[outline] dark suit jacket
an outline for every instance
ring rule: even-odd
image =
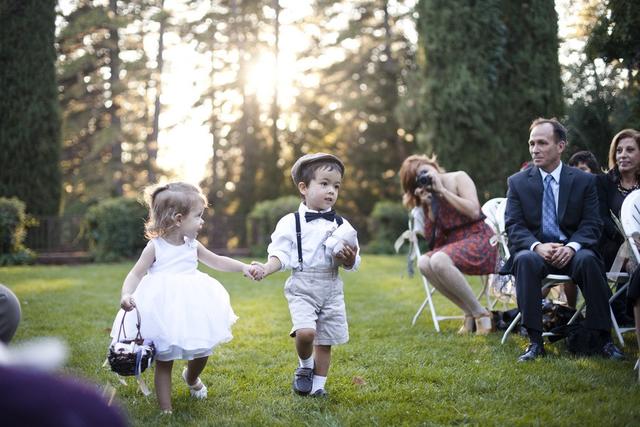
[[[596,250],[603,224],[600,215],[596,179],[594,175],[588,174],[578,169],[563,164],[560,177],[558,201],[558,221],[560,230],[567,238],[567,242],[577,242],[584,248]],[[510,251],[512,256],[505,266],[504,271],[511,272],[511,260],[518,251],[530,249],[531,245],[537,241],[542,241],[542,207],[543,183],[539,169],[534,166],[509,177],[505,221]]]

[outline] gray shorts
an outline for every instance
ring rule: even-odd
[[[330,270],[316,270],[294,271],[285,284],[284,292],[287,299],[293,325],[290,335],[294,337],[297,330],[305,328],[314,329],[316,333],[314,345],[334,345],[346,343],[349,338],[342,279],[338,276],[337,268]]]

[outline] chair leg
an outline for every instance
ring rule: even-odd
[[[431,290],[426,277],[420,272],[420,276],[422,280],[426,295],[425,299],[418,310],[414,316],[412,323],[412,327],[416,323],[417,319],[422,312],[428,303],[431,313],[432,319],[436,332],[440,332],[439,322],[432,299],[432,290]],[[414,245],[417,260],[420,256],[421,255],[419,250],[418,245]]]
[[[501,345],[505,343],[508,336],[515,327],[516,325],[519,321],[522,316],[523,315],[519,312],[512,322],[511,323],[505,332],[501,341]]]
[[[420,306],[413,318],[412,322],[412,326],[414,326],[418,318],[428,303],[428,298],[425,298],[425,299]]]
[[[612,326],[617,337],[621,347],[624,347],[624,340],[622,336],[621,332],[614,314],[611,308],[610,309],[610,313],[612,324]]]
[[[572,324],[576,321],[578,317],[582,312],[585,306],[585,302],[583,301],[579,308],[578,308],[574,314],[567,323],[568,324]]]

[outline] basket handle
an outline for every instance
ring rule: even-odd
[[[133,307],[136,313],[137,317],[137,324],[136,322],[137,333],[135,339],[135,341],[142,341],[141,330],[140,332],[141,323],[141,319],[140,314],[136,306]],[[126,332],[124,326],[124,322],[127,311],[124,311],[119,329],[117,341],[121,341],[120,340],[121,333],[123,335],[125,340],[127,339]]]

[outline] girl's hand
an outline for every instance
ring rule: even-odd
[[[127,311],[127,312],[132,310],[136,306],[135,302],[133,298],[130,294],[123,294],[121,298],[120,305],[123,310]]]
[[[265,270],[263,265],[254,261],[249,265],[245,265],[243,268],[243,273],[245,276],[258,281],[263,279],[265,275]]]
[[[343,249],[342,249],[336,254],[336,258],[341,262],[343,266],[347,268],[351,268],[354,264],[356,259],[357,249],[358,248],[347,245],[344,245]]]

